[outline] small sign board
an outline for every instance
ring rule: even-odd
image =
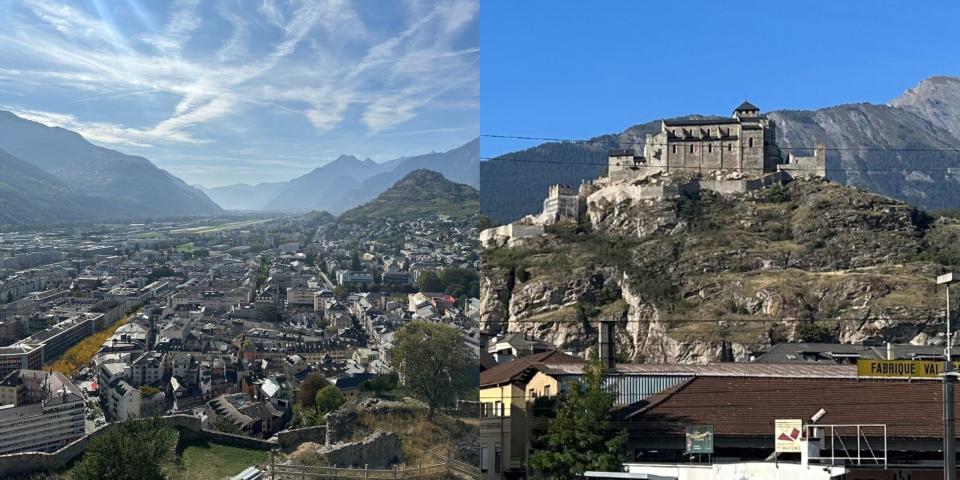
[[[714,429],[713,425],[686,426],[686,453],[691,454],[713,454],[714,440]]]
[[[802,420],[798,419],[777,419],[775,422],[775,451],[779,453],[792,453],[801,451],[802,432]]]
[[[858,376],[863,377],[899,377],[922,378],[938,378],[943,371],[944,361],[922,360],[879,360],[859,359],[857,365]],[[954,362],[954,369],[960,369],[960,362]]]

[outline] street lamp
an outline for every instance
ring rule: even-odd
[[[957,380],[957,372],[953,372],[951,326],[950,297],[950,284],[957,280],[952,272],[937,277],[937,285],[946,285],[946,344],[943,377],[943,393],[944,441],[944,480],[956,480],[955,439],[954,391],[954,385]]]

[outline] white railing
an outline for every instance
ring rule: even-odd
[[[887,468],[888,457],[887,444],[887,424],[836,424],[832,425],[808,424],[805,428],[805,435],[808,451],[806,455],[807,460],[832,465],[875,465]],[[814,448],[818,448],[818,453],[814,456]]]

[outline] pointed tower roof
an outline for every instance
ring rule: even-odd
[[[748,101],[744,100],[733,112],[750,111],[759,111],[759,108]]]

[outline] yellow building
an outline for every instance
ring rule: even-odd
[[[527,459],[534,431],[546,426],[546,417],[539,416],[538,406],[548,402],[552,411],[553,400],[560,390],[560,384],[555,378],[538,371],[535,367],[542,362],[561,363],[567,362],[580,363],[580,359],[554,351],[522,357],[481,372],[480,383],[481,418],[480,425],[481,455],[481,475],[485,480],[525,478],[527,468]]]

